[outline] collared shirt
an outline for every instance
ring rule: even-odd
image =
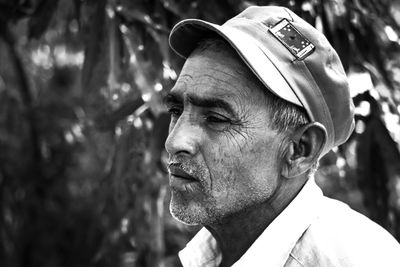
[[[266,266],[270,267],[281,266],[354,266],[395,266],[400,267],[400,245],[388,232],[364,216],[356,212],[343,203],[323,196],[321,189],[316,185],[313,179],[309,180],[290,204],[283,210],[233,266],[233,267]],[[222,260],[222,255],[215,240],[209,231],[203,227],[179,254],[183,267],[218,267]]]

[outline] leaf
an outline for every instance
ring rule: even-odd
[[[109,62],[108,44],[107,25],[105,9],[106,5],[106,0],[100,0],[98,1],[89,1],[84,4],[81,9],[82,35],[84,37],[85,53],[85,58],[82,73],[82,80],[84,95],[89,96],[94,91],[106,85],[106,80]]]
[[[185,0],[161,0],[162,5],[163,4],[164,8],[171,12],[176,16],[181,19],[188,18],[195,18],[199,17],[198,8],[198,4],[199,0],[183,1]]]
[[[162,64],[163,58],[158,43],[148,37],[146,46],[147,48],[145,52],[141,51],[140,47],[144,46],[140,37],[140,32],[141,28],[137,29],[134,27],[129,28],[125,27],[122,35],[126,49],[127,49],[129,57],[129,70],[133,75],[135,85],[140,90],[141,96],[145,97],[154,113],[158,114],[160,111],[161,102],[154,90],[155,85],[162,77]]]
[[[320,14],[323,24],[324,33],[325,35],[337,52],[341,60],[345,70],[348,71],[351,60],[354,58],[349,56],[350,52],[349,32],[348,20],[349,16],[347,8],[342,1],[328,1],[321,5]]]
[[[86,107],[90,118],[94,118],[104,116],[114,109],[112,105],[114,91],[120,87],[119,75],[121,70],[120,65],[121,59],[119,50],[120,48],[120,39],[116,28],[115,19],[112,13],[107,13],[107,0],[100,0],[98,1],[90,1],[85,4],[82,9],[82,17],[86,18],[82,22],[82,27],[85,46],[85,58],[83,66],[82,74],[83,96],[86,101]]]
[[[43,0],[32,15],[29,22],[29,31],[28,38],[32,38],[37,39],[41,37],[48,27],[53,17],[54,12],[56,9],[58,5],[59,0]]]
[[[43,0],[14,0],[16,1],[10,0],[0,0],[0,21],[15,21],[24,17],[28,16],[33,15]]]
[[[370,217],[383,226],[390,230],[388,218],[389,209],[388,196],[390,190],[387,186],[390,180],[396,176],[393,175],[400,173],[400,168],[398,164],[400,161],[400,155],[396,145],[391,138],[386,128],[378,116],[373,115],[367,123],[366,129],[359,139],[359,143],[357,152],[358,174],[361,179],[359,184],[365,195],[364,199],[366,206],[370,211]]]
[[[134,113],[138,108],[144,104],[144,102],[142,98],[137,98],[136,100],[126,101],[118,108],[112,111],[105,116],[103,115],[105,114],[99,114],[95,119],[97,128],[101,130],[110,130],[114,129],[118,122],[130,115]]]
[[[229,1],[225,0],[215,1],[208,1],[200,0],[199,2],[198,0],[198,5],[197,9],[200,11],[199,18],[204,19],[211,22],[221,24],[236,15],[233,8],[230,6]]]
[[[162,25],[160,24],[155,23],[151,17],[143,12],[139,10],[130,10],[121,6],[116,10],[117,14],[121,17],[122,21],[123,22],[129,25],[130,24],[134,22],[138,22],[142,23],[156,31],[161,31],[167,34],[169,33],[169,30]]]

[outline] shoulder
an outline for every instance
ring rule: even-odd
[[[315,219],[297,242],[291,253],[289,260],[295,261],[297,265],[293,266],[396,266],[400,266],[400,245],[387,231],[363,215],[351,209],[344,203],[324,197],[322,200],[319,216]]]

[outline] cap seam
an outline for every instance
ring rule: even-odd
[[[301,64],[305,66],[303,67],[298,68],[301,72],[313,81],[311,85],[315,90],[313,91],[317,94],[318,98],[322,100],[323,105],[320,105],[323,107],[324,117],[327,118],[328,128],[330,129],[325,129],[328,131],[327,134],[328,138],[330,136],[329,132],[332,134],[330,140],[327,141],[330,143],[325,144],[325,147],[334,145],[335,143],[335,136],[336,136],[332,119],[329,110],[329,108],[321,92],[319,87],[310,71],[306,65],[306,63],[302,61],[297,61],[293,64]]]
[[[313,78],[314,84],[317,86],[318,90],[318,95],[322,100],[324,104],[324,111],[325,115],[328,115],[330,125],[332,133],[332,145],[335,145],[336,141],[336,134],[334,125],[329,107],[320,89],[320,87],[317,83],[314,78]],[[312,77],[314,77],[311,70],[307,67],[307,63],[306,61],[302,61],[301,64],[305,65],[305,68],[308,73],[307,75]]]

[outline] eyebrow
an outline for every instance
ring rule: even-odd
[[[219,108],[224,110],[237,118],[237,114],[234,110],[231,104],[225,100],[214,97],[211,98],[198,96],[196,95],[188,94],[187,98],[189,103],[193,104],[192,105],[204,108]],[[183,99],[181,95],[177,93],[171,92],[170,91],[164,99],[164,103],[168,106],[174,105],[175,104],[182,105],[183,103]]]

